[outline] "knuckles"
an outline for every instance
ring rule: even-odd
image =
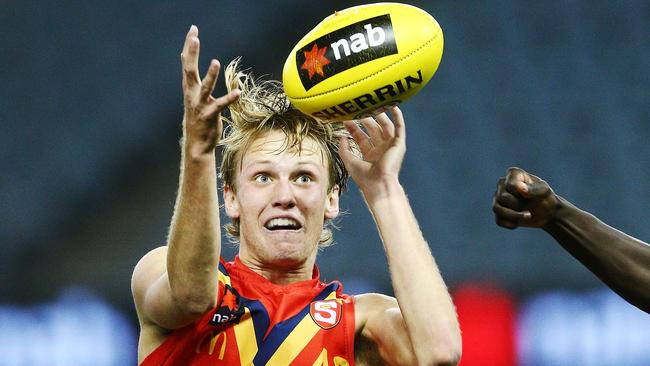
[[[504,185],[505,191],[506,191],[514,195],[518,194],[517,186],[514,184],[516,183],[510,180],[506,180],[504,183]]]
[[[515,173],[521,173],[526,174],[526,172],[522,169],[518,167],[509,167],[507,170],[507,176],[511,175]]]

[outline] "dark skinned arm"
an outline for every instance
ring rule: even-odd
[[[549,185],[543,180],[519,168],[509,168],[506,176],[499,180],[493,203],[493,209],[498,225],[510,229],[514,229],[521,226],[541,228],[551,235],[561,246],[584,265],[613,290],[629,302],[644,311],[650,313],[650,245],[609,226],[590,213],[578,208],[563,198],[555,194]]]

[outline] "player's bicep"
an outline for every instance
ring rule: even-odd
[[[358,319],[360,322],[355,343],[355,352],[358,356],[359,365],[372,365],[381,364],[376,361],[380,360],[387,365],[412,365],[415,361],[412,345],[407,331],[406,326],[397,302],[395,298],[378,294],[366,294],[355,297],[356,308],[359,313]]]
[[[134,270],[132,281],[132,289],[135,305],[139,320],[141,324],[154,324],[166,329],[176,329],[184,326],[195,320],[195,316],[185,313],[174,300],[168,278],[166,268],[166,263],[167,247],[159,247],[149,252],[139,261]]]

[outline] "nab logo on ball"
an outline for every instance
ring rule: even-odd
[[[327,330],[336,326],[340,320],[342,311],[341,307],[342,305],[336,300],[323,300],[310,303],[310,314],[315,323],[322,328]]]
[[[296,64],[301,82],[307,91],[322,81],[343,71],[379,58],[398,53],[397,45],[395,41],[391,19],[389,13],[352,24],[325,35],[308,44],[296,52]]]
[[[282,81],[287,98],[300,111],[323,121],[343,121],[379,113],[389,106],[401,103],[418,93],[430,80],[440,64],[444,43],[443,33],[437,21],[425,11],[411,5],[388,2],[361,5],[341,10],[329,15],[298,41],[287,57],[283,69]]]

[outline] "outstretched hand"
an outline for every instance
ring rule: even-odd
[[[376,116],[362,119],[358,122],[365,128],[365,132],[356,121],[345,121],[344,125],[352,137],[358,144],[362,157],[357,157],[351,152],[348,138],[342,138],[339,149],[339,153],[349,173],[366,197],[373,194],[380,194],[382,189],[389,183],[398,181],[398,176],[406,149],[405,138],[406,137],[404,120],[399,107],[392,107],[390,111],[392,122],[385,112]]]
[[[506,176],[499,179],[493,201],[493,212],[495,213],[497,225],[510,229],[514,229],[520,226],[529,227],[543,227],[553,219],[560,200],[547,183],[538,177],[518,168],[509,168]]]
[[[197,156],[208,153],[212,153],[218,142],[222,132],[222,126],[220,112],[239,97],[240,91],[236,89],[219,98],[214,98],[212,95],[220,68],[220,64],[216,59],[212,59],[205,77],[201,80],[199,75],[198,64],[200,45],[197,26],[192,25],[187,34],[181,56],[183,75],[182,81],[184,98],[184,118],[183,122],[185,145],[193,156]]]

